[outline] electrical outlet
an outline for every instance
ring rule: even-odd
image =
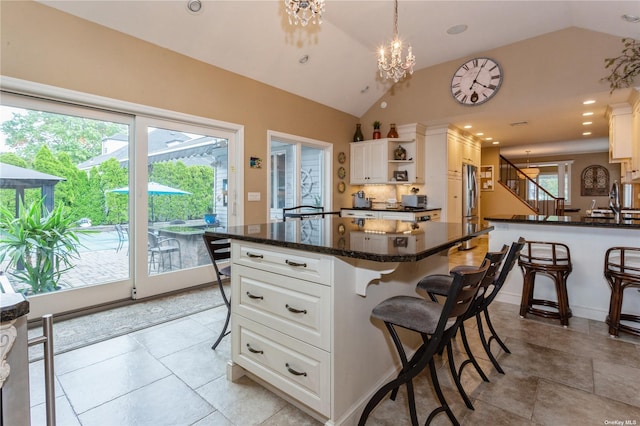
[[[261,193],[259,192],[248,192],[247,196],[247,200],[250,201],[260,201],[261,199]]]

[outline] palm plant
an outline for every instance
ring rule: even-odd
[[[59,204],[49,213],[43,216],[44,206],[44,197],[26,206],[20,201],[18,217],[14,217],[13,213],[4,206],[0,206],[0,264],[8,259],[7,268],[16,268],[10,274],[17,280],[30,286],[33,294],[43,293],[55,290],[62,274],[74,267],[71,261],[79,256],[78,248],[80,244],[77,233],[84,233],[88,231],[73,229],[74,222],[69,215],[65,214],[63,204]]]

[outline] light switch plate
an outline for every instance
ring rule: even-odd
[[[260,201],[261,197],[261,193],[259,192],[248,192],[247,196],[247,200],[250,201]]]

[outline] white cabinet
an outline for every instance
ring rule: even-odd
[[[380,139],[380,140],[351,143],[350,154],[351,179],[350,182],[352,185],[361,184],[367,184],[386,183],[388,179],[386,175],[386,167],[388,155],[387,139]]]
[[[366,219],[378,219],[378,214],[376,211],[359,209],[347,210],[343,209],[340,213],[341,217],[346,217]]]
[[[472,135],[451,125],[440,125],[427,128],[425,144],[426,157],[426,170],[425,191],[429,196],[429,203],[433,205],[442,206],[442,215],[445,221],[460,223],[462,216],[462,163],[468,163],[478,166],[480,162],[480,141]]]
[[[632,119],[632,156],[629,167],[630,178],[633,182],[640,183],[640,91],[636,89],[630,98],[632,101],[633,106]]]
[[[273,249],[242,242],[232,244],[233,273],[232,290],[232,357],[233,362],[249,371],[325,416],[330,416],[331,399],[329,378],[331,374],[331,290],[332,264],[329,258],[309,253],[283,249]]]
[[[423,126],[415,124],[398,126],[399,138],[388,138],[350,143],[350,150],[350,184],[354,185],[371,184],[404,184],[423,183],[425,179],[424,168],[424,135]],[[401,156],[395,155],[396,152],[403,152]]]
[[[607,113],[609,119],[609,163],[615,163],[626,162],[631,161],[632,153],[632,107],[628,104],[616,104],[608,106]]]
[[[429,220],[440,221],[441,210],[417,211],[380,210],[350,209],[342,209],[340,213],[341,217],[346,217],[368,219],[401,220],[399,221],[422,221],[425,217]]]

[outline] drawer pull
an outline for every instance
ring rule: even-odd
[[[248,252],[246,253],[247,257],[252,258],[257,258],[262,259],[264,256],[260,254],[255,254]]]
[[[286,363],[286,367],[289,372],[290,373],[297,376],[307,376],[307,373],[305,372],[299,372],[295,370],[294,370],[290,367],[288,363]]]
[[[263,354],[264,352],[261,350],[257,350],[252,348],[248,342],[246,345],[248,349],[251,353],[259,354]]]
[[[297,313],[307,314],[307,310],[306,309],[302,310],[297,309],[292,307],[287,304],[285,306],[290,312],[298,314]]]
[[[285,263],[290,266],[297,267],[307,267],[307,264],[305,263],[300,263],[292,261],[291,261],[287,259],[286,261],[285,259]]]
[[[246,294],[249,298],[254,299],[264,300],[263,296],[257,296],[252,294],[248,291],[247,290]]]

